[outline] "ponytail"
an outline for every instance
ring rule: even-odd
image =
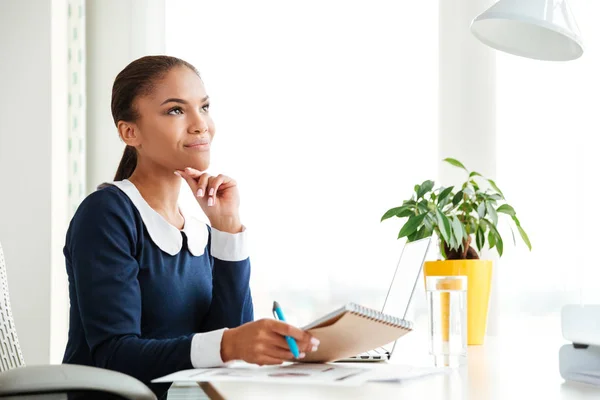
[[[129,178],[133,173],[137,165],[137,152],[135,148],[131,146],[126,146],[124,151],[115,176],[113,181],[120,181]]]

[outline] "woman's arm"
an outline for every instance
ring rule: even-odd
[[[213,298],[203,329],[208,331],[223,328],[234,328],[254,319],[252,298],[249,285],[251,266],[247,246],[246,231],[234,234],[221,231],[215,228],[209,228],[210,232],[208,247],[213,268]]]
[[[90,196],[82,203],[70,227],[65,254],[69,258],[82,324],[93,362],[97,366],[122,372],[135,377],[146,383],[155,378],[180,370],[192,368],[191,357],[191,345],[193,334],[176,338],[158,340],[141,338],[141,297],[138,279],[139,266],[135,257],[138,238],[134,212],[124,195],[106,189]],[[212,354],[204,354],[209,358],[220,360],[219,347],[213,347]]]

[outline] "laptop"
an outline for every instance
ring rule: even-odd
[[[387,314],[405,319],[416,287],[420,279],[422,267],[426,259],[431,241],[431,237],[405,243],[399,259],[390,285],[381,312]],[[370,351],[346,358],[335,361],[337,362],[377,362],[390,360],[396,344],[396,340],[392,343],[387,345]]]

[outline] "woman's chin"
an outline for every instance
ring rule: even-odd
[[[189,167],[195,169],[199,171],[203,171],[207,170],[210,164],[209,159],[205,158],[207,159],[197,160],[199,159],[191,160],[191,162],[185,167]]]

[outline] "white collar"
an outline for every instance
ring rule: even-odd
[[[207,225],[201,221],[187,213],[179,205],[179,209],[184,219],[184,227],[181,231],[167,221],[146,202],[134,184],[126,179],[122,181],[116,181],[108,184],[114,185],[127,195],[139,212],[149,234],[152,240],[162,251],[173,256],[178,254],[181,251],[183,240],[181,232],[186,234],[188,242],[188,248],[191,254],[195,256],[199,256],[203,255],[207,244],[209,235]]]

